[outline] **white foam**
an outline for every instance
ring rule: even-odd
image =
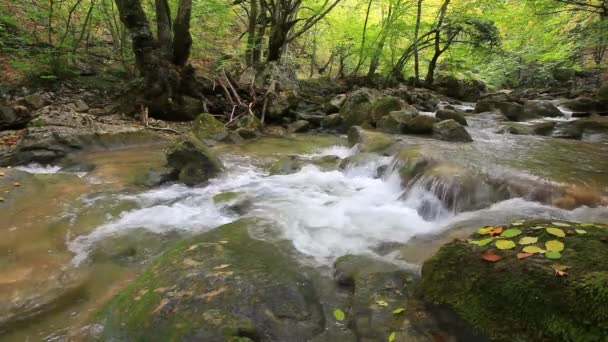
[[[60,166],[47,165],[43,165],[35,163],[34,163],[23,166],[19,166],[15,168],[17,169],[26,172],[34,174],[52,174],[57,173],[61,170]]]

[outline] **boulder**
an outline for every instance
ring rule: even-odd
[[[538,135],[547,136],[551,134],[556,124],[557,123],[548,121],[544,122],[536,123],[531,125],[522,123],[510,122],[504,123],[502,128],[498,130],[498,133],[508,133],[516,135]]]
[[[216,176],[223,171],[223,165],[212,150],[203,142],[197,138],[194,134],[190,133],[179,138],[173,145],[169,147],[166,154],[168,166],[172,168],[172,178],[185,184],[191,186],[206,182],[211,178]]]
[[[497,102],[497,107],[506,118],[511,121],[523,121],[535,119],[540,118],[538,115],[524,111],[524,106],[517,103],[511,102]]]
[[[381,152],[386,150],[392,146],[396,142],[394,138],[389,135],[383,133],[366,130],[357,126],[352,126],[348,132],[348,141],[350,146],[358,146],[360,152],[364,153],[369,152]]]
[[[454,120],[450,119],[439,122],[433,125],[433,138],[446,141],[457,142],[471,142],[473,141],[471,137],[464,127]]]
[[[81,99],[77,99],[73,104],[74,109],[78,112],[88,112],[89,110],[89,106]]]
[[[395,111],[391,112],[387,115],[381,118],[376,124],[377,129],[382,132],[394,134],[400,134],[404,125],[410,120],[419,114],[415,111],[405,110],[401,111]]]
[[[330,102],[326,104],[326,113],[329,114],[338,113],[344,104],[347,98],[347,94],[340,94],[338,95],[337,95],[329,101]]]
[[[296,133],[305,132],[309,130],[311,126],[309,122],[310,121],[302,120],[298,120],[288,125],[288,132],[292,133]]]
[[[566,100],[561,103],[566,108],[576,112],[595,112],[598,108],[598,101],[588,97],[579,97],[575,99]]]
[[[483,92],[487,89],[484,83],[478,80],[460,80],[452,76],[446,76],[438,79],[435,83],[437,90],[444,95],[460,100],[470,102],[474,102],[478,100]]]
[[[476,113],[480,113],[493,111],[498,109],[498,105],[497,107],[498,102],[493,100],[487,99],[482,99],[476,103],[474,111]]]
[[[376,123],[378,120],[387,115],[391,112],[400,110],[402,107],[402,100],[396,97],[389,96],[380,99],[376,101],[371,104],[371,119],[373,123]],[[414,108],[408,105],[410,111],[416,112]]]
[[[181,242],[166,252],[114,298],[99,314],[99,321],[104,327],[99,339],[116,341],[141,340],[258,341],[306,341],[323,332],[325,320],[321,304],[312,283],[306,276],[299,263],[288,257],[271,243],[251,238],[249,232],[265,224],[254,219],[248,219],[231,223],[195,237]]]
[[[444,109],[440,110],[438,110],[435,115],[435,117],[441,120],[450,120],[450,119],[454,120],[460,124],[464,126],[468,125],[466,120],[464,116],[454,110]]]
[[[16,111],[11,107],[5,106],[0,105],[0,130],[8,129],[21,128],[25,126],[33,118],[26,113],[20,113]]]
[[[557,138],[568,139],[572,139],[577,140],[582,138],[583,132],[575,123],[569,122],[561,122],[556,124],[553,130],[552,137]]]
[[[334,113],[326,116],[321,122],[321,127],[326,128],[335,128],[339,127],[343,125],[343,120],[342,116],[338,113]]]
[[[348,129],[349,127],[359,125],[369,125],[373,120],[371,116],[371,103],[380,97],[380,94],[375,90],[364,88],[360,88],[349,94],[340,111],[343,118],[343,126]]]
[[[608,238],[608,226],[603,225],[537,220],[531,220],[504,225],[504,230],[515,229],[522,232],[514,237],[499,237],[492,239],[486,234],[474,233],[469,240],[456,240],[443,246],[422,268],[422,278],[417,293],[427,302],[447,306],[472,325],[474,329],[492,341],[603,341],[608,334],[608,296],[604,295],[608,286],[608,264],[604,262],[608,256],[608,249],[605,242]],[[496,242],[511,241],[513,247],[503,250],[497,248]],[[531,246],[537,246],[540,253],[518,255]],[[557,228],[564,233],[563,237],[550,234],[547,228]],[[525,245],[521,244],[522,237],[529,237],[538,241]],[[550,248],[557,250],[564,248],[561,252],[545,253]],[[493,255],[497,256],[494,262],[486,260]],[[547,246],[548,241],[554,241],[552,247]]]
[[[524,113],[527,115],[532,116],[536,115],[544,117],[556,117],[563,116],[563,114],[551,101],[543,100],[531,100],[524,103]]]
[[[254,139],[258,137],[258,132],[255,130],[248,128],[240,127],[242,128],[237,128],[234,132],[238,138],[234,139],[232,138],[232,134],[230,134],[229,139],[229,140],[233,140],[233,142],[238,142],[239,138],[242,139],[248,140],[250,139]]]
[[[229,133],[224,124],[218,120],[211,114],[207,113],[204,113],[197,116],[193,122],[193,126],[192,131],[195,136],[202,141],[221,141],[227,138]]]
[[[418,115],[406,121],[403,125],[402,123],[401,132],[404,134],[432,134],[433,130],[433,125],[441,121],[437,118],[425,115]]]
[[[35,110],[40,109],[45,106],[49,103],[48,99],[40,94],[30,94],[32,95],[25,96],[23,99],[24,103],[30,108],[31,108]]]

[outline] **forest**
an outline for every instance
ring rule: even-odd
[[[0,0],[0,341],[38,341],[368,342],[605,341],[608,334],[608,103],[608,0]]]

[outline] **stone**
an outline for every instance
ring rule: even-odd
[[[440,77],[435,83],[435,86],[439,92],[449,97],[468,102],[474,102],[478,100],[483,92],[486,90],[486,86],[482,81],[476,80],[460,80],[450,76]]]
[[[531,113],[524,111],[524,106],[517,103],[511,102],[501,102],[496,104],[502,114],[510,121],[524,121],[528,120],[537,119],[541,116]]]
[[[582,138],[583,131],[575,124],[568,122],[561,122],[556,124],[552,133],[552,137],[557,138],[568,139],[572,139],[577,140]]]
[[[321,122],[321,127],[326,128],[337,128],[343,125],[343,120],[342,116],[338,113],[334,113],[326,116]]]
[[[342,160],[338,157],[333,155],[322,156],[309,159],[296,155],[289,155],[279,159],[272,164],[268,172],[272,175],[283,175],[292,174],[297,172],[307,165],[314,165],[324,172],[337,170]]]
[[[301,265],[284,254],[272,243],[251,238],[250,233],[251,229],[262,229],[269,224],[253,219],[235,221],[211,231],[180,242],[161,256],[112,300],[106,306],[97,317],[104,328],[100,340],[189,340],[212,341],[301,341],[310,340],[324,331],[325,320],[322,307],[312,282],[306,277]]]
[[[344,104],[346,100],[347,96],[346,94],[340,94],[338,95],[337,95],[329,101],[330,102],[326,104],[326,113],[329,114],[338,113]]]
[[[468,125],[466,120],[464,116],[454,110],[443,109],[437,111],[435,117],[441,120],[447,120],[452,119],[459,123],[459,124],[463,126],[467,126]]]
[[[439,122],[433,125],[433,138],[446,141],[457,142],[471,142],[473,141],[471,137],[464,127],[454,120],[450,119]]]
[[[576,112],[595,112],[598,107],[598,102],[592,98],[586,97],[579,97],[575,99],[566,100],[561,103],[566,108]]]
[[[248,128],[239,128],[235,130],[235,134],[242,139],[249,140],[249,139],[253,139],[258,137],[258,132],[255,130]]]
[[[25,113],[21,114],[10,107],[0,105],[0,130],[7,129],[19,128],[24,126],[33,118]]]
[[[223,166],[221,162],[210,148],[193,134],[189,133],[179,138],[173,145],[169,147],[166,154],[168,166],[172,168],[172,178],[185,184],[191,186],[207,182],[211,178],[216,176],[224,170]]]
[[[376,123],[378,120],[387,115],[391,112],[400,110],[402,107],[402,100],[396,97],[389,96],[380,99],[376,101],[371,104],[371,118],[373,123]],[[414,112],[416,112],[414,108],[408,105],[409,108]]]
[[[222,141],[227,138],[229,133],[227,129],[223,123],[218,120],[211,114],[207,113],[199,114],[195,119],[194,118],[192,131],[197,138],[203,141],[209,140],[216,141]]]
[[[360,88],[349,94],[340,111],[343,118],[343,124],[346,129],[352,126],[361,125],[367,125],[371,124],[373,120],[371,116],[371,104],[379,98],[380,94],[374,90],[366,88]]]
[[[608,286],[608,264],[601,262],[608,257],[605,241],[608,237],[608,226],[591,224],[580,227],[579,223],[566,223],[570,227],[559,227],[567,233],[562,239],[547,233],[545,227],[555,227],[551,221],[533,219],[517,225],[501,224],[505,229],[516,228],[522,231],[521,235],[510,240],[517,242],[521,236],[537,237],[539,241],[536,245],[543,249],[547,241],[558,240],[564,243],[565,247],[559,260],[549,260],[542,253],[520,260],[515,255],[522,252],[523,245],[510,250],[497,250],[493,242],[482,247],[458,239],[445,245],[430,259],[424,263],[421,280],[417,292],[424,301],[448,307],[471,324],[474,329],[492,341],[563,341],[567,340],[602,341],[608,334],[608,296],[600,295]],[[481,256],[487,249],[503,258],[493,263],[484,260]],[[566,265],[568,276],[560,277],[555,270],[556,265]],[[476,233],[470,236],[471,240],[480,240],[489,236]],[[574,229],[584,229],[587,234],[577,234]]]
[[[308,121],[304,120],[298,120],[288,125],[288,132],[293,133],[299,133],[308,131],[310,128],[310,124]]]
[[[78,112],[85,112],[89,111],[89,106],[81,99],[77,99],[73,104],[74,109]]]
[[[40,109],[48,104],[48,100],[46,98],[39,94],[30,94],[32,95],[25,96],[23,99],[26,105],[31,108],[36,110]]]
[[[432,134],[433,130],[433,125],[441,121],[434,117],[423,115],[417,115],[406,122],[402,124],[401,131],[404,134]]]
[[[368,152],[381,152],[386,150],[393,146],[396,141],[394,138],[389,135],[383,133],[370,131],[357,126],[352,126],[348,132],[348,141],[350,146],[358,145],[359,152],[365,153]]]
[[[104,116],[110,114],[103,108],[91,108],[93,109],[89,109],[88,113],[91,115],[96,116]]]
[[[524,114],[532,116],[536,115],[544,117],[559,117],[564,115],[551,101],[543,100],[531,100],[524,103]]]

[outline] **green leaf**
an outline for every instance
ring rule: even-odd
[[[388,338],[388,342],[394,342],[396,338],[396,332],[392,332],[389,336]]]
[[[528,245],[536,243],[538,240],[538,238],[536,237],[523,237],[519,240],[519,244],[522,245]]]
[[[468,240],[468,243],[477,245],[481,247],[485,246],[494,240],[492,239],[494,238],[485,238],[487,239],[477,240]]]
[[[548,233],[555,236],[560,237],[565,237],[565,233],[562,229],[550,227],[548,228],[546,228],[547,233]]]
[[[587,234],[587,231],[582,229],[575,229],[575,232],[578,234],[582,234],[580,235],[584,234]]]
[[[577,226],[590,228],[592,227],[595,227],[596,225],[592,223],[582,223]]]
[[[394,314],[399,314],[405,311],[407,309],[403,308],[398,308],[394,310],[391,312]]]
[[[511,223],[511,226],[521,226],[526,222],[523,220],[517,220],[519,221],[515,221]]]
[[[545,253],[545,257],[549,259],[559,259],[561,258],[561,254],[559,252],[555,252],[549,251]]]
[[[497,248],[502,250],[511,249],[515,247],[516,247],[516,245],[513,241],[507,240],[497,240],[495,244]]]
[[[490,233],[494,228],[493,226],[485,226],[487,227],[480,228],[478,231],[479,234],[486,235]]]
[[[345,314],[341,309],[335,308],[333,312],[335,318],[339,321],[343,321],[345,318]]]
[[[554,252],[560,252],[564,249],[564,245],[561,241],[555,240],[550,240],[545,243],[545,248],[546,246],[547,251]]]
[[[527,246],[522,249],[523,252],[528,253],[536,254],[537,253],[543,253],[546,251],[541,248],[537,246],[533,245],[535,246]]]
[[[561,222],[552,222],[552,226],[553,225],[560,227],[570,227],[570,224],[565,223]]]
[[[517,229],[506,229],[501,235],[501,237],[509,238],[517,236],[521,234],[522,232],[521,230]]]
[[[376,304],[382,307],[384,307],[388,306],[388,303],[386,301],[382,300],[378,300],[377,302],[376,300]]]

